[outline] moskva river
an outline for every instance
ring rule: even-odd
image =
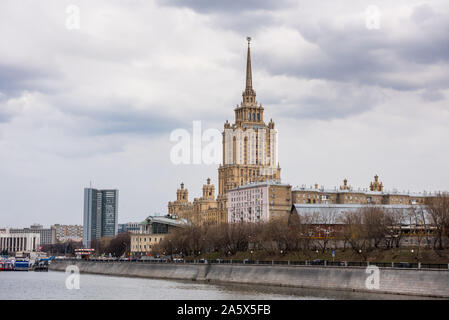
[[[217,300],[227,299],[231,300],[272,299],[299,299],[303,300],[312,299],[412,299],[414,297],[337,291],[301,289],[247,285],[219,285],[188,281],[157,280],[151,279],[84,274],[79,275],[79,290],[73,281],[69,281],[68,289],[66,284],[68,275],[63,272],[52,271],[46,272],[0,272],[0,300],[15,299],[131,299],[150,299],[165,300],[169,299],[194,300],[208,299]]]

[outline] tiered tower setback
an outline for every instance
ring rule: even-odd
[[[257,103],[255,90],[253,89],[251,59],[250,44],[251,38],[247,37],[248,42],[246,72],[246,87],[242,94],[242,102],[234,108],[235,116],[235,122],[231,125],[227,120],[224,125],[223,138],[223,162],[218,169],[219,173],[219,198],[223,200],[230,189],[253,182],[261,182],[269,180],[280,181],[280,169],[277,163],[277,132],[274,128],[274,123],[271,119],[268,125],[264,122],[263,114],[264,110],[262,104]]]

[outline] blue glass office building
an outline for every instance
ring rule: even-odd
[[[101,237],[108,236],[114,237],[117,233],[118,229],[118,190],[116,189],[102,190],[90,188],[84,188],[84,211],[83,234],[83,244],[85,248],[90,248],[92,240],[100,239]]]

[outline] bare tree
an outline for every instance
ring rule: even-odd
[[[123,255],[127,252],[130,247],[130,235],[127,233],[120,233],[112,239],[110,241],[108,247],[104,250],[109,253],[116,257],[119,257]]]
[[[444,241],[449,235],[449,193],[440,193],[435,196],[427,198],[425,204],[432,224],[434,228],[434,249],[440,249],[440,250],[444,248]]]

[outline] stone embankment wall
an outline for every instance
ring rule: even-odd
[[[68,265],[76,265],[82,273],[89,273],[118,276],[125,276],[164,279],[203,281],[210,282],[256,284],[260,285],[283,286],[324,289],[345,290],[364,292],[372,292],[440,297],[449,298],[449,270],[379,268],[379,289],[369,289],[366,284],[368,277],[372,277],[365,267],[284,266],[274,265],[201,264],[185,264],[181,263],[175,264],[136,262],[96,262],[77,260],[53,260],[50,266],[50,270],[64,271]]]

